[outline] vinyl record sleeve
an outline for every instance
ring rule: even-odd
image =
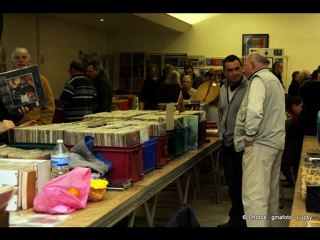
[[[36,107],[43,106],[46,102],[44,93],[40,79],[40,76],[36,65],[32,65],[27,67],[6,72],[0,74],[0,98],[2,103],[6,108],[10,114],[14,115],[21,106],[27,106],[30,110]]]

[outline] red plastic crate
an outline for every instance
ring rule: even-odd
[[[168,163],[170,159],[169,158],[168,147],[168,143],[169,135],[168,134],[164,134],[166,135],[158,136],[157,159],[156,157],[156,168],[161,168]]]
[[[111,110],[128,110],[129,108],[129,106],[128,99],[119,99],[118,100],[114,100],[112,101],[113,109]]]
[[[106,177],[108,181],[118,183],[130,181],[134,182],[138,182],[139,180],[143,179],[143,167],[142,148],[142,144],[138,144],[128,147],[94,147],[95,151],[99,151],[104,157],[112,162],[113,168],[111,172],[107,173]]]
[[[207,123],[206,121],[201,121],[203,122],[199,122],[198,135],[198,147],[200,147],[204,142],[205,144],[206,139],[206,135]]]

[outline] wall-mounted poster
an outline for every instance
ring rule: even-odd
[[[43,106],[46,102],[39,75],[37,65],[31,66],[6,72],[0,74],[0,98],[3,104],[11,115],[17,113],[17,109],[23,106],[27,106],[30,110],[36,107]]]
[[[210,58],[206,58],[206,66],[212,66],[213,65],[212,60],[214,59]]]
[[[247,56],[249,53],[249,48],[268,48],[269,46],[269,34],[243,34],[242,37],[242,56]]]
[[[283,49],[274,49],[274,56],[283,56]]]
[[[221,59],[219,58],[213,58],[212,60],[213,66],[221,66]]]
[[[283,63],[283,58],[281,57],[275,57],[274,60],[274,62],[278,62]]]

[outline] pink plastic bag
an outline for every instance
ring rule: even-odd
[[[91,168],[83,168],[79,167],[57,178],[51,180],[45,184],[41,192],[38,193],[35,198],[33,204],[34,210],[37,212],[49,213],[54,214],[64,214],[73,212],[77,209],[81,209],[85,208],[87,201],[88,195],[90,190],[91,172]],[[77,197],[68,192],[68,188],[75,188],[80,191],[80,195],[81,196]]]

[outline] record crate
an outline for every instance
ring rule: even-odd
[[[129,110],[129,100],[127,99],[115,99],[117,100],[113,100],[112,103],[112,110]]]
[[[167,134],[163,134],[165,135],[158,136],[157,156],[156,163],[156,168],[161,168],[168,163],[169,159],[170,161],[168,148],[169,140],[169,135]]]
[[[127,147],[116,147],[98,146],[94,146],[94,150],[99,152],[108,160],[112,162],[113,168],[106,176],[108,181],[116,183],[129,182],[127,181],[137,182],[143,178],[143,161],[142,144],[137,144]],[[53,149],[56,144],[34,143],[10,143],[9,146],[21,148],[26,149]],[[74,145],[66,145],[69,151]]]
[[[201,121],[200,123],[199,121],[198,130],[198,147],[199,147],[203,144],[205,143],[206,139],[206,133],[207,125],[207,121]]]
[[[107,180],[113,183],[120,183],[130,181],[134,183],[139,181],[139,180],[143,179],[143,161],[142,144],[136,144],[129,147],[107,147],[95,146],[93,150],[100,152],[107,160],[111,161],[113,165],[113,169],[106,175]]]
[[[189,142],[190,126],[188,126],[178,129],[168,130],[167,133],[169,136],[169,143],[168,141],[169,147],[169,154],[170,160],[171,160],[189,150]]]
[[[143,173],[145,174],[155,169],[156,167],[157,153],[158,141],[158,137],[152,136],[154,137],[150,137],[150,139],[143,144]]]

